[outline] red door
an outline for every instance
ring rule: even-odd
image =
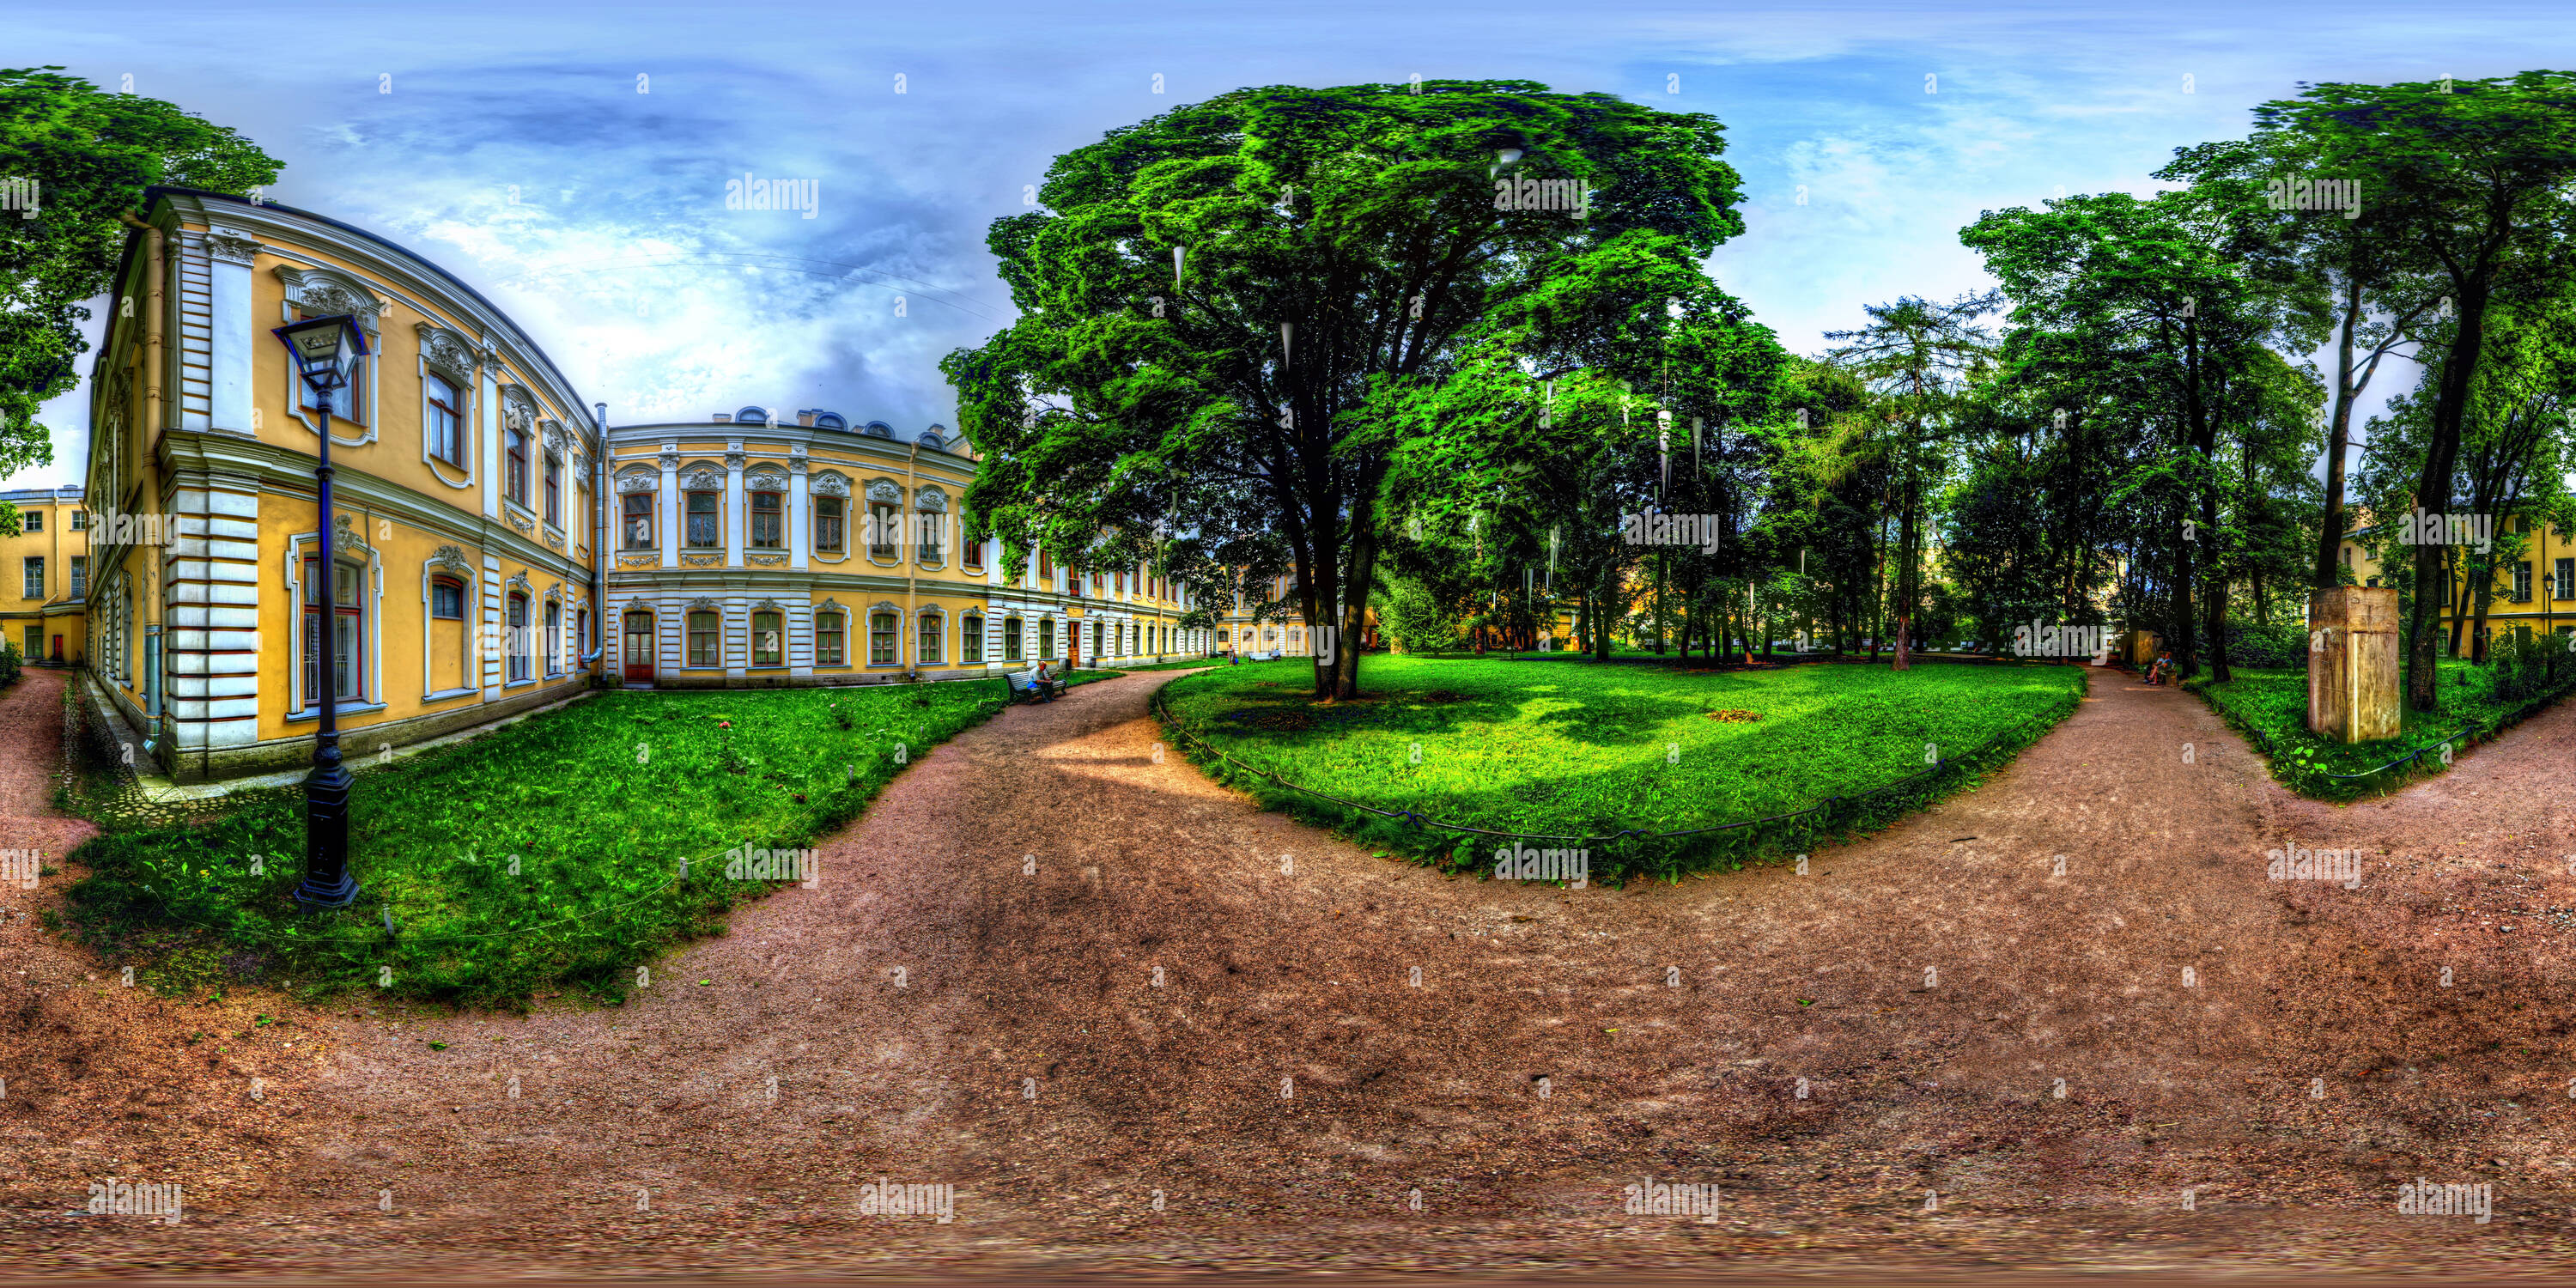
[[[64,661],[64,636],[56,633],[52,638],[52,645],[51,660],[58,664]]]
[[[632,682],[651,683],[654,679],[653,621],[650,613],[639,611],[625,613],[622,655],[625,680]]]

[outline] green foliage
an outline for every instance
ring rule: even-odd
[[[995,681],[753,692],[606,693],[473,740],[359,772],[351,796],[352,867],[364,890],[348,911],[302,915],[290,900],[302,872],[301,795],[293,788],[246,795],[231,812],[194,824],[109,830],[77,852],[92,874],[69,892],[82,938],[108,956],[136,961],[175,988],[203,988],[211,976],[192,947],[220,951],[238,979],[291,980],[307,995],[348,989],[482,1006],[522,1004],[536,990],[568,984],[615,1003],[635,985],[634,968],[687,938],[721,933],[723,914],[736,900],[766,892],[769,882],[727,880],[721,857],[728,848],[807,848],[852,819],[907,761],[1004,707],[1004,683]],[[862,872],[823,871],[826,884],[863,879]],[[377,989],[378,967],[391,967],[391,986]]]
[[[2203,678],[2185,684],[2267,755],[2273,776],[2299,794],[2323,800],[2346,801],[2393,790],[2412,778],[2444,769],[2439,751],[2447,742],[2455,755],[2565,696],[2576,677],[2576,657],[2566,656],[2567,636],[2556,636],[2517,649],[2510,641],[2498,649],[2499,661],[2483,666],[2449,658],[2442,662],[2445,709],[2435,714],[2404,711],[2398,739],[2350,745],[2321,738],[2306,728],[2307,680],[2303,659],[2299,669],[2236,668],[2234,680],[2223,684]]]
[[[0,476],[52,460],[50,437],[31,420],[38,405],[75,385],[73,359],[88,348],[78,329],[91,315],[84,302],[109,291],[126,234],[116,216],[139,205],[145,188],[162,183],[240,194],[275,181],[281,166],[248,140],[164,101],[128,94],[111,94],[50,67],[0,69],[0,175],[34,178],[40,206],[33,221],[10,213],[0,247],[0,293],[10,304],[0,311]]]
[[[1398,651],[1408,654],[1426,654],[1457,648],[1464,637],[1463,625],[1453,605],[1418,579],[1397,576],[1389,579],[1378,604],[1380,626]]]
[[[23,676],[24,657],[19,645],[13,642],[0,642],[0,687],[13,685]]]
[[[1447,866],[1482,869],[1500,840],[1393,821],[1273,785],[1255,770],[1349,801],[1507,833],[1593,836],[1591,871],[1608,879],[1740,864],[1857,828],[1876,827],[1970,780],[1969,770],[2000,764],[2075,708],[2086,677],[2080,667],[1926,663],[1902,674],[1883,667],[1825,664],[1712,675],[1645,666],[1559,661],[1447,660],[1404,655],[1375,662],[1369,699],[1319,706],[1298,689],[1292,664],[1256,664],[1181,678],[1166,688],[1167,716],[1240,764],[1219,763],[1186,737],[1175,740],[1194,759],[1263,802],[1354,834],[1361,842]],[[1924,771],[1926,743],[1944,760],[1978,759],[1888,793],[1799,819],[1670,841],[1610,836],[1629,829],[1657,833],[1765,818],[1878,788]],[[1760,720],[1712,718],[1719,712],[1755,712]]]

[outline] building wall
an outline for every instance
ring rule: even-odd
[[[82,490],[75,486],[58,489],[32,489],[0,493],[0,499],[13,503],[20,513],[21,533],[0,538],[0,638],[20,647],[28,663],[78,665],[85,661],[87,646],[84,604],[90,553]]]
[[[2576,634],[2576,538],[2554,532],[2545,525],[2518,519],[2507,521],[2526,548],[2520,556],[2497,567],[2486,618],[2489,637],[2521,630],[2537,634]],[[2400,586],[2400,580],[2382,580],[2389,575],[2359,539],[2370,529],[2347,536],[2342,543],[2342,561],[2353,570],[2357,584]],[[2457,605],[2468,578],[2465,573],[2457,573],[2450,579],[2450,604]],[[2527,570],[2529,598],[2515,598],[2516,567]],[[2446,607],[2442,625],[2447,636],[2459,614]],[[2412,566],[2400,565],[2396,577],[2411,587]],[[2468,597],[2466,616],[2475,624],[2475,598]]]

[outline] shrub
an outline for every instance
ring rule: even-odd
[[[0,688],[14,684],[22,677],[24,658],[19,646],[13,643],[0,643]]]

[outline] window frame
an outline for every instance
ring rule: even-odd
[[[718,668],[724,665],[721,644],[721,613],[713,609],[693,608],[684,612],[683,629],[684,641],[683,666],[687,668]],[[701,649],[702,639],[706,646]]]
[[[761,489],[748,492],[747,507],[749,518],[749,548],[762,550],[784,549],[786,508],[783,493]],[[767,526],[767,538],[763,537],[764,519]]]
[[[505,685],[530,681],[535,678],[534,657],[529,596],[525,591],[512,590],[504,597]]]
[[[350,603],[339,602],[337,581],[332,586],[334,630],[341,619],[350,621],[349,647],[338,656],[345,673],[335,676],[335,705],[364,704],[370,699],[364,688],[369,669],[364,665],[367,636],[366,608],[368,564],[359,560],[336,558],[336,570],[350,573]],[[301,647],[302,710],[309,713],[318,709],[321,654],[322,579],[318,550],[300,555],[301,581],[298,609]]]
[[[1002,662],[1009,663],[1022,661],[1026,647],[1022,637],[1024,626],[1023,620],[1015,616],[1007,616],[1003,619],[1002,640]]]
[[[657,490],[623,492],[621,501],[620,534],[623,549],[633,551],[649,551],[658,548],[655,542]],[[633,534],[638,523],[642,525],[642,535],[640,539]]]
[[[787,645],[783,611],[762,609],[750,614],[746,643],[751,666],[757,668],[773,668],[786,666]],[[762,644],[764,620],[767,624],[771,647],[764,652]]]
[[[815,622],[815,665],[820,666],[846,666],[846,614],[837,609],[828,609],[816,615]]]
[[[959,665],[982,665],[984,661],[983,635],[986,619],[978,613],[968,612],[961,615],[959,621]]]
[[[463,395],[456,385],[437,371],[424,372],[424,401],[427,414],[423,428],[428,453],[433,459],[464,470]],[[443,401],[437,393],[441,389],[448,391],[448,399]]]
[[[695,550],[720,549],[725,548],[723,493],[711,490],[690,490],[683,493],[684,548]],[[708,520],[709,540],[702,542],[696,539],[696,520],[701,516],[696,504],[699,498],[707,498],[708,506],[705,516]]]
[[[548,451],[544,453],[543,481],[544,485],[543,519],[549,526],[561,531],[563,510],[563,460],[560,453]]]
[[[878,609],[869,611],[869,666],[891,666],[900,664],[900,615],[892,609]]]
[[[524,508],[528,506],[529,472],[529,433],[523,429],[511,427],[504,430],[505,462],[505,495],[512,502]]]
[[[845,554],[845,523],[847,507],[845,498],[827,496],[814,498],[814,554]]]
[[[432,620],[449,620],[461,622],[465,620],[465,587],[462,580],[452,576],[436,575],[431,578],[430,610],[429,615]],[[442,592],[451,592],[455,599],[455,612],[449,613],[438,611]]]
[[[915,660],[920,665],[944,665],[945,616],[935,610],[924,610],[917,614],[917,630]]]

